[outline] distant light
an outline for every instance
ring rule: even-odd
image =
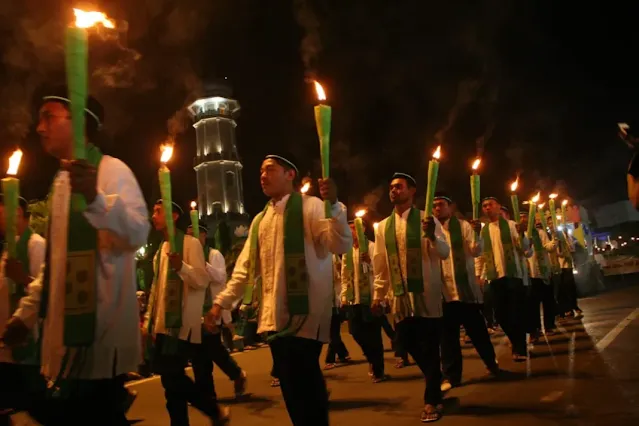
[[[562,225],[558,225],[557,228],[558,231],[562,231],[563,230],[563,226]]]
[[[573,269],[573,274],[576,275],[578,274],[578,270],[577,269]]]
[[[623,239],[623,237],[621,236],[619,236],[618,239]]]
[[[568,229],[568,234],[571,235],[573,234],[573,230],[572,229]]]

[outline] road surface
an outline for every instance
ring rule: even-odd
[[[511,361],[506,339],[500,334],[493,337],[501,368],[513,373],[501,382],[487,379],[483,365],[471,345],[464,348],[464,384],[446,394],[445,417],[437,424],[470,426],[477,425],[581,425],[630,426],[639,424],[639,286],[621,288],[579,302],[585,314],[583,320],[562,321],[559,334],[542,341],[533,348],[534,357],[526,363],[516,364]],[[326,371],[327,384],[331,391],[331,425],[401,426],[419,424],[419,415],[422,408],[423,378],[415,365],[395,371],[392,352],[386,351],[386,367],[393,380],[373,385],[367,375],[367,366],[358,347],[344,330],[343,335],[355,364]],[[216,389],[222,403],[231,405],[233,426],[290,425],[279,389],[270,387],[269,373],[272,363],[269,350],[265,348],[235,355],[238,362],[248,373],[250,394],[239,403],[232,398],[232,383],[217,369],[215,375]],[[152,378],[129,384],[139,395],[129,414],[130,423],[142,426],[169,426],[169,419],[164,404],[164,395],[159,379]],[[190,408],[192,426],[209,424],[195,409]]]

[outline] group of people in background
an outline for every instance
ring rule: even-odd
[[[300,170],[290,154],[267,155],[260,169],[260,184],[269,201],[252,222],[243,245],[228,263],[218,251],[208,246],[207,228],[169,234],[166,213],[171,211],[174,223],[183,212],[177,203],[168,208],[158,199],[150,214],[134,174],[121,160],[103,154],[93,142],[105,116],[101,105],[91,97],[86,106],[88,159],[72,161],[73,143],[67,88],[59,88],[40,100],[38,131],[45,151],[59,159],[61,166],[50,191],[47,240],[29,231],[26,203],[23,199],[18,208],[17,256],[3,255],[0,270],[0,411],[0,424],[8,424],[11,410],[26,410],[42,424],[125,425],[132,394],[123,387],[126,374],[137,369],[142,358],[161,381],[172,426],[189,425],[188,404],[199,410],[217,426],[230,424],[229,408],[218,405],[212,374],[214,363],[232,380],[238,397],[247,390],[247,377],[222,342],[222,330],[232,324],[231,311],[238,309],[243,320],[235,333],[262,336],[273,357],[273,386],[280,386],[290,419],[295,426],[329,425],[328,394],[320,361],[323,344],[328,343],[324,370],[351,360],[340,335],[343,318],[368,362],[371,381],[381,385],[390,378],[385,369],[382,329],[393,342],[398,368],[407,365],[410,355],[426,379],[420,422],[435,422],[443,416],[442,394],[462,383],[461,326],[493,378],[502,374],[489,336],[499,324],[512,344],[512,359],[518,363],[530,357],[526,334],[532,341],[555,330],[555,316],[579,315],[571,254],[575,244],[567,233],[539,223],[528,236],[525,215],[513,222],[495,197],[486,197],[481,204],[488,223],[462,220],[455,212],[452,197],[437,192],[431,213],[415,208],[416,180],[408,173],[394,173],[389,182],[389,195],[394,211],[375,228],[373,240],[358,232],[331,179],[318,179],[319,198],[299,193]],[[153,276],[145,312],[141,318],[136,292],[135,251],[146,243],[150,224],[165,237],[153,258]],[[73,200],[82,195],[87,207],[79,210]],[[193,369],[193,380],[184,371],[189,363]]]

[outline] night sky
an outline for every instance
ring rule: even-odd
[[[414,173],[420,183],[419,194],[425,192],[427,161],[439,142],[443,151],[439,188],[450,192],[464,212],[470,210],[469,169],[473,157],[483,150],[482,193],[506,199],[508,183],[521,174],[521,199],[539,189],[548,193],[556,189],[591,208],[625,198],[625,172],[630,153],[617,137],[616,122],[638,118],[639,83],[634,61],[639,42],[633,19],[638,10],[619,9],[610,2],[572,7],[556,1],[435,1],[330,0],[322,1],[204,0],[182,1],[157,0],[101,1],[92,3],[120,23],[128,21],[128,31],[91,39],[91,91],[106,105],[105,151],[124,160],[134,170],[149,202],[157,197],[158,147],[171,131],[177,134],[176,156],[171,164],[176,200],[186,207],[196,194],[194,164],[195,136],[182,107],[196,96],[203,81],[227,77],[242,108],[237,130],[238,149],[244,164],[245,204],[250,214],[258,212],[266,201],[259,187],[258,167],[265,154],[287,150],[299,157],[301,168],[319,178],[319,149],[313,118],[314,92],[308,78],[317,77],[324,85],[334,112],[332,170],[340,190],[340,198],[351,208],[364,204],[384,216],[390,211],[386,191],[387,178],[395,171]],[[72,6],[82,2],[23,0],[0,4],[0,97],[0,147],[2,158],[19,143],[26,153],[21,174],[23,195],[30,198],[45,196],[56,168],[55,161],[43,154],[29,120],[33,92],[43,83],[59,80],[63,70],[62,34]]]

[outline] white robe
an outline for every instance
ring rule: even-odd
[[[421,238],[422,266],[423,284],[424,290],[420,297],[426,310],[421,316],[435,318],[443,316],[442,301],[442,280],[441,261],[449,256],[450,250],[443,233],[441,224],[435,218],[436,226],[435,234],[436,238],[434,243],[425,238]],[[382,300],[388,297],[392,313],[400,320],[408,316],[414,316],[417,314],[413,311],[414,301],[414,295],[405,288],[405,293],[401,296],[395,296],[390,274],[390,270],[385,238],[386,223],[390,218],[385,218],[378,226],[376,233],[373,262],[375,276],[374,289],[374,300]],[[408,215],[410,210],[406,210],[401,216],[395,212],[395,231],[402,277],[407,277],[407,265],[406,228]],[[423,218],[424,214],[421,210],[419,215]]]
[[[559,264],[562,269],[574,269],[574,258],[572,267],[569,263],[570,259],[562,255],[561,246],[560,244],[557,244],[557,248],[556,248],[558,255]],[[562,232],[563,236],[568,245],[568,249],[571,254],[575,253],[575,243],[578,241],[574,237],[570,235],[564,230]]]
[[[355,305],[361,303],[360,291],[358,283],[359,282],[360,266],[361,261],[360,258],[360,252],[358,247],[353,247],[353,282],[349,283],[347,279],[346,268],[346,254],[342,255],[341,276],[341,283],[340,300],[343,302],[350,303],[346,298],[348,286],[349,284],[353,285],[354,301],[351,303]],[[362,265],[365,270],[369,269],[369,282],[371,298],[372,298],[374,291],[374,273],[372,264],[372,260],[374,256],[374,243],[369,241],[368,254],[371,260],[371,263],[365,263]]]
[[[304,249],[307,269],[309,277],[309,315],[296,336],[325,342],[329,340],[330,324],[334,296],[333,287],[333,266],[332,253],[342,254],[352,247],[352,234],[347,222],[345,205],[338,203],[334,205],[332,211],[332,218],[326,220],[323,201],[315,197],[303,196],[304,236]],[[286,276],[284,268],[284,211],[290,196],[287,195],[275,203],[269,203],[258,229],[259,249],[259,264],[256,273],[262,276],[262,293],[259,314],[259,323],[258,332],[281,331],[289,320],[287,305]],[[230,309],[234,301],[243,296],[248,279],[250,237],[245,244],[226,288],[216,298],[215,303],[226,309]],[[252,222],[249,236],[256,222]]]
[[[206,264],[206,270],[209,276],[210,282],[209,286],[212,300],[214,300],[217,296],[225,287],[227,279],[227,276],[225,260],[223,256],[218,250],[211,248],[209,254],[209,258]],[[226,324],[230,324],[232,320],[231,310],[223,310],[221,319],[216,322],[219,326],[223,321]]]
[[[477,237],[469,222],[459,219],[465,256],[466,267],[469,283],[472,293],[472,297],[463,298],[458,292],[453,261],[452,246],[449,228],[450,220],[447,220],[442,226],[443,232],[446,238],[447,243],[451,248],[451,255],[446,259],[442,260],[442,267],[444,284],[443,289],[443,294],[446,302],[459,301],[466,303],[483,303],[483,293],[477,281],[476,269],[475,266],[476,260],[481,254],[483,247],[483,243],[481,236]]]
[[[541,279],[545,280],[550,277],[551,267],[549,253],[556,249],[556,242],[549,239],[549,238],[545,231],[541,230],[537,230],[539,234],[543,251],[542,257],[548,271],[548,277],[544,277],[542,274],[537,256],[534,252],[534,245],[530,236],[527,237],[531,242],[529,251],[531,252],[531,256],[527,258],[528,265],[531,278]]]
[[[9,301],[11,284],[5,276],[5,261],[7,258],[7,253],[5,249],[0,260],[0,337],[5,333],[6,322],[14,313],[10,311]],[[29,261],[29,274],[32,278],[38,276],[45,260],[46,246],[46,240],[34,232],[28,241],[27,246]],[[14,363],[11,348],[0,346],[0,362],[7,363]],[[38,333],[37,327],[33,327],[32,331],[34,339],[37,339]],[[20,236],[16,236],[16,241],[20,240]]]
[[[178,273],[183,282],[182,317],[182,326],[178,334],[178,339],[197,344],[201,343],[202,312],[206,288],[209,284],[209,276],[207,272],[204,258],[203,249],[199,240],[189,235],[185,235],[183,245],[183,255],[182,267]],[[154,260],[154,268],[159,260],[158,276],[154,277],[148,309],[145,315],[144,328],[148,329],[150,317],[154,314],[154,321],[153,334],[168,334],[165,324],[165,306],[164,302],[169,266],[168,252],[170,251],[170,243],[166,240],[156,253]]]
[[[499,225],[499,221],[495,221],[487,224],[491,241],[497,278],[502,278],[506,276],[506,264]],[[524,269],[524,252],[530,248],[530,244],[527,237],[521,238],[516,228],[516,223],[508,219],[511,237],[513,241],[514,257],[517,269],[517,278],[524,279],[525,270]],[[482,273],[482,278],[487,279],[487,273],[485,263],[482,255],[479,259],[479,263]],[[485,250],[485,241],[484,248]]]
[[[97,179],[98,196],[88,207],[84,214],[89,223],[98,230],[98,249],[97,318],[94,344],[88,349],[82,370],[73,378],[90,379],[105,379],[136,370],[141,360],[141,344],[139,324],[139,309],[136,293],[136,267],[135,254],[138,248],[146,243],[150,226],[147,206],[134,174],[121,160],[105,155],[98,168]],[[61,362],[66,350],[63,340],[63,328],[65,299],[66,255],[70,190],[69,172],[63,171],[56,177],[53,188],[50,235],[52,251],[51,258],[49,300],[43,331],[41,364],[43,374],[49,378],[57,377],[61,367]],[[28,327],[34,327],[38,319],[43,277],[41,272],[29,287],[29,295],[23,298],[15,315],[21,318]]]

